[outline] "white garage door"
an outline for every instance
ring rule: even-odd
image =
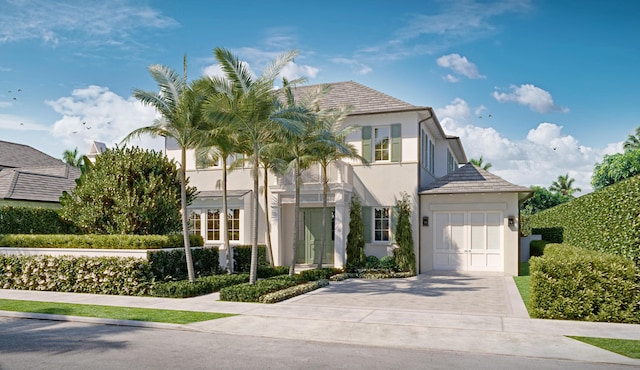
[[[439,212],[434,214],[435,219],[434,270],[482,271],[503,271],[503,244],[502,240],[503,228],[503,216],[501,212]]]

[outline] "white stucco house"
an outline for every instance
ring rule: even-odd
[[[511,184],[468,163],[460,138],[446,135],[432,108],[410,104],[355,82],[331,83],[331,90],[320,103],[322,108],[350,105],[353,109],[344,124],[360,127],[346,138],[371,165],[366,166],[354,161],[340,161],[330,167],[329,215],[325,232],[330,247],[325,251],[324,264],[339,267],[345,266],[350,204],[351,197],[357,194],[362,204],[365,228],[366,254],[380,257],[391,254],[394,248],[394,216],[393,207],[403,191],[409,194],[413,203],[412,224],[418,272],[422,273],[434,270],[493,271],[513,275],[518,273],[518,204],[529,195],[530,189]],[[198,169],[192,150],[187,157],[187,174],[191,185],[197,187],[200,193],[188,210],[193,232],[201,234],[207,245],[222,245],[220,215],[222,204],[220,184],[222,175],[222,165]],[[269,213],[274,257],[276,265],[287,265],[291,259],[294,218],[294,184],[290,177],[277,177],[269,172],[268,204],[260,204],[260,244],[266,241],[265,211]],[[311,264],[317,261],[316,252],[322,231],[322,190],[319,167],[305,171],[301,195],[301,243],[297,246],[296,261],[300,264]],[[250,244],[251,196],[252,191],[251,168],[235,169],[228,177],[229,201],[228,235],[232,244]],[[181,152],[172,140],[167,139],[165,146],[168,157],[178,160]],[[296,87],[296,94],[302,93],[313,86]]]

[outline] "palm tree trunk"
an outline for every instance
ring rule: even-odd
[[[182,147],[181,156],[180,181],[181,185],[181,198],[182,220],[185,253],[189,282],[194,283],[195,281],[195,275],[190,246],[188,222],[186,188],[186,171],[185,167],[186,159],[186,149]]]
[[[258,251],[257,253],[258,245],[258,219],[259,197],[259,149],[257,141],[254,141],[253,150],[253,154],[254,158],[253,163],[253,179],[252,220],[252,228],[251,226],[252,238],[251,260],[250,269],[250,284],[255,284],[257,277],[257,267]]]
[[[327,170],[327,166],[322,164],[322,172],[323,194],[323,200],[322,225],[321,244],[320,249],[320,256],[317,267],[319,269],[321,269],[325,250],[326,234],[326,223],[327,201],[328,185]]]
[[[265,216],[266,224],[266,241],[267,257],[271,266],[274,267],[275,265],[272,249],[271,238],[271,229],[269,212],[268,191],[268,169],[266,165],[264,167],[264,178],[263,182],[264,192]]]
[[[291,262],[289,273],[292,277],[295,273],[295,269],[297,248],[299,243],[300,213],[300,178],[301,180],[300,171],[300,163],[299,158],[296,158],[295,173],[295,196],[294,219],[293,244]]]
[[[227,215],[228,210],[227,193],[227,155],[222,158],[223,162],[222,182],[223,184],[223,211],[222,224],[221,231],[223,234],[223,241],[226,252],[227,266],[229,273],[233,273],[234,269],[234,263],[232,254],[230,248],[228,233],[228,219]]]

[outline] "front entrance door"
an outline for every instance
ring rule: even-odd
[[[321,247],[322,223],[322,208],[305,208],[301,210],[302,224],[304,228],[300,231],[304,239],[298,246],[297,253],[297,263],[308,264],[317,264]],[[327,208],[327,217],[326,221],[324,259],[321,261],[325,264],[333,264],[334,248],[334,243],[332,229],[333,208]]]

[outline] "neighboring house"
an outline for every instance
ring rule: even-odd
[[[0,141],[0,205],[51,207],[59,207],[59,198],[64,191],[71,191],[75,186],[75,180],[81,175],[79,170],[59,160],[28,146],[4,141]]]
[[[370,162],[370,167],[355,161],[339,161],[330,167],[327,227],[324,263],[337,267],[345,266],[350,200],[356,194],[362,203],[365,228],[366,254],[380,257],[391,254],[394,248],[395,205],[402,192],[409,193],[413,206],[411,222],[419,273],[442,269],[497,271],[515,276],[518,268],[518,201],[525,197],[531,190],[513,185],[471,165],[457,168],[468,161],[460,139],[445,133],[432,108],[413,105],[354,82],[331,83],[331,90],[320,102],[321,109],[349,105],[353,108],[344,124],[360,128],[346,138],[359,149],[359,154]],[[208,245],[221,245],[221,165],[197,169],[193,151],[188,151],[186,167],[190,185],[196,186],[200,192],[197,198],[188,208],[193,233],[201,234]],[[268,204],[260,204],[260,242],[265,243],[266,228],[263,213],[269,211],[274,258],[277,265],[289,265],[292,255],[294,216],[294,185],[292,176],[277,177],[269,173]],[[322,190],[320,168],[316,166],[304,172],[300,198],[302,217],[296,260],[298,264],[311,264],[317,261],[316,255],[322,233]],[[252,189],[251,168],[234,169],[229,175],[229,235],[232,244],[250,244],[251,196]],[[169,158],[179,159],[180,151],[173,140],[167,138],[165,148]],[[298,96],[313,86],[297,87],[294,93]],[[461,187],[455,174],[462,174],[466,185]],[[481,248],[485,251],[481,257],[476,251]]]
[[[95,163],[95,160],[97,156],[105,152],[107,149],[106,145],[104,143],[96,141],[93,141],[89,151],[86,156],[92,163]]]

